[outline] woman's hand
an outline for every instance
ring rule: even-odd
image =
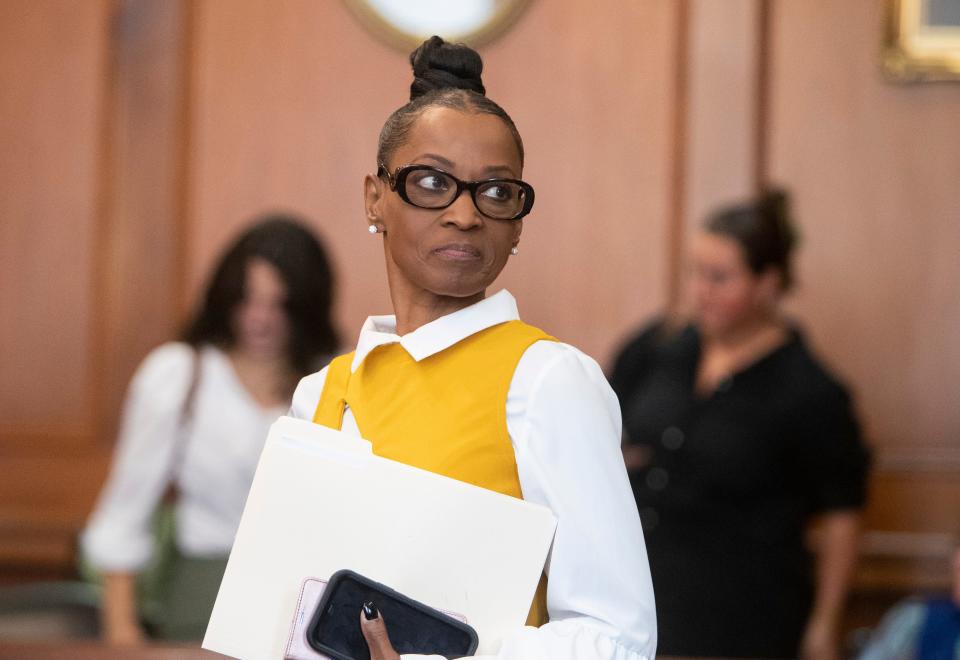
[[[135,598],[135,577],[133,573],[105,573],[103,583],[103,603],[101,613],[102,637],[107,644],[115,646],[137,646],[145,643],[146,637],[138,621]]]
[[[105,643],[111,646],[139,646],[146,643],[146,636],[142,628],[137,623],[120,623],[122,624],[113,625],[105,629],[103,636]]]
[[[838,636],[834,626],[828,621],[813,616],[807,626],[801,643],[800,656],[803,660],[838,660]]]
[[[392,646],[387,631],[384,621],[377,608],[373,602],[368,602],[363,605],[360,615],[360,625],[362,633],[369,647],[371,660],[400,660],[400,656]]]
[[[801,657],[805,660],[834,660],[838,657],[840,624],[844,603],[856,560],[860,525],[860,512],[840,510],[823,514],[820,524],[817,570],[817,587],[815,601],[801,644]]]
[[[650,463],[651,452],[648,446],[642,445],[624,443],[622,446],[622,451],[626,468],[630,471],[639,470],[644,468]]]

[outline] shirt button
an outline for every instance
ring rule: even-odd
[[[678,450],[683,444],[685,440],[685,436],[682,430],[674,426],[670,426],[663,431],[661,438],[661,442],[666,449],[673,451]]]
[[[643,529],[649,531],[655,529],[659,523],[659,514],[653,507],[645,507],[639,511],[639,513]]]
[[[668,485],[669,477],[667,471],[659,467],[654,467],[648,471],[645,481],[647,486],[650,490],[657,491],[663,490]]]

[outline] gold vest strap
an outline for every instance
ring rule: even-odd
[[[325,383],[313,417],[313,422],[340,431],[346,404],[345,399],[351,373],[351,368],[354,352],[337,357],[328,366]]]

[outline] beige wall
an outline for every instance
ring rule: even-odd
[[[518,296],[525,317],[608,363],[615,347],[635,325],[668,302],[682,267],[682,247],[709,207],[750,192],[763,178],[783,183],[794,192],[803,236],[799,291],[790,305],[822,353],[855,390],[880,464],[869,522],[875,530],[958,532],[948,512],[960,509],[960,409],[953,384],[960,376],[960,308],[952,291],[959,269],[960,85],[891,86],[878,76],[882,0],[728,0],[659,0],[592,4],[535,0],[512,32],[483,50],[488,92],[512,113],[529,151],[525,177],[537,187],[537,208],[526,222],[519,256],[512,259],[500,282]],[[0,4],[0,173],[5,193],[0,198],[0,453],[0,563],[41,561],[62,567],[103,472],[122,388],[142,354],[174,332],[219,250],[254,213],[276,208],[303,212],[329,242],[342,280],[338,316],[349,341],[367,314],[389,309],[379,239],[364,231],[360,181],[373,167],[376,135],[385,117],[404,100],[410,78],[405,58],[367,35],[339,2],[241,0],[10,0]]]

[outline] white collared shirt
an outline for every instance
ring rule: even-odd
[[[549,622],[539,628],[524,627],[505,640],[497,658],[562,660],[654,658],[656,642],[656,625],[653,592],[641,525],[620,450],[621,422],[619,403],[596,362],[575,348],[559,342],[537,341],[524,353],[513,376],[506,401],[507,428],[514,449],[523,499],[550,507],[559,522],[547,565]],[[519,318],[515,299],[505,291],[427,324],[401,337],[396,334],[395,316],[368,317],[361,331],[352,368],[356,369],[376,346],[397,342],[418,362],[488,327]],[[326,369],[303,379],[295,391],[290,416],[311,420],[325,382]],[[355,419],[348,408],[343,419],[343,431],[360,435]]]

